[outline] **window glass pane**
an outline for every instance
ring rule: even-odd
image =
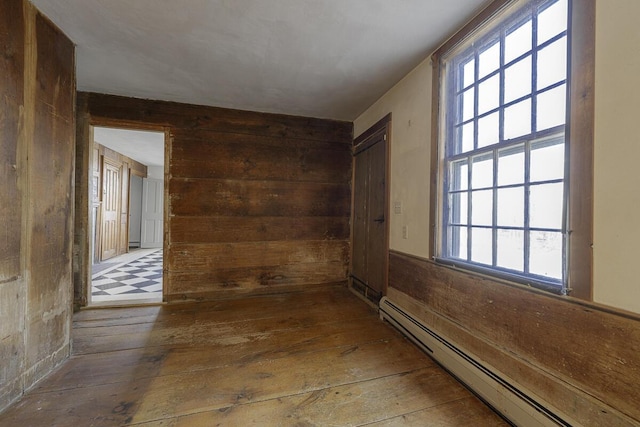
[[[545,140],[534,142],[531,147],[530,168],[530,182],[536,182],[557,179],[563,179],[565,170],[564,159],[564,153],[565,147],[562,139],[555,139],[551,140]]]
[[[471,261],[479,263],[491,265],[492,263],[492,229],[472,228],[471,245]]]
[[[521,230],[497,230],[497,266],[508,269],[520,271],[524,271],[524,232]]]
[[[460,102],[462,102],[462,118],[461,122],[468,120],[474,117],[474,113],[475,91],[473,87],[459,95]]]
[[[535,185],[530,187],[530,226],[537,228],[548,228],[561,229],[562,225],[563,199],[563,183],[556,183],[552,184]]]
[[[492,226],[493,196],[493,190],[484,190],[482,191],[476,191],[472,192],[472,205],[471,209],[472,213],[472,225]]]
[[[490,47],[484,51],[479,55],[479,74],[478,78],[480,79],[485,76],[498,69],[500,65],[500,43],[496,42]]]
[[[470,122],[462,126],[458,126],[456,130],[457,134],[457,139],[458,143],[455,150],[454,154],[458,154],[470,151],[474,149],[474,122]]]
[[[526,57],[505,70],[505,89],[504,102],[508,103],[531,93],[532,81],[531,60],[531,56]]]
[[[449,256],[461,259],[467,260],[468,231],[466,227],[461,227],[453,226],[449,228]]]
[[[537,130],[539,131],[551,128],[565,123],[566,113],[566,85],[562,85],[548,91],[542,93],[537,96],[537,113],[536,117],[537,123]]]
[[[466,87],[472,84],[475,80],[475,59],[473,59],[464,64],[463,69],[463,76],[462,80],[463,84],[463,87]]]
[[[524,183],[524,162],[525,158],[523,145],[518,145],[518,146],[499,151],[498,156],[498,185],[500,186]]]
[[[530,239],[529,269],[531,273],[555,279],[562,279],[562,253],[563,243],[562,234],[558,232],[530,232]]]
[[[553,84],[566,79],[567,71],[567,38],[563,37],[557,41],[538,52],[537,67],[537,89],[541,90]]]
[[[493,158],[492,153],[476,156],[472,160],[472,175],[471,184],[473,189],[492,187],[493,185]]]
[[[481,83],[478,88],[478,113],[479,115],[499,107],[500,91],[500,75],[496,75]]]
[[[449,186],[450,186],[451,191],[460,190],[466,190],[468,185],[468,167],[467,160],[461,160],[451,164],[450,169],[451,173]]]
[[[524,227],[524,187],[516,187],[497,190],[497,226],[514,227]]]
[[[531,133],[531,99],[527,99],[504,109],[504,139],[507,140],[519,137]]]
[[[495,112],[478,120],[478,148],[480,148],[494,144],[499,142],[499,113]]]
[[[565,155],[564,126],[569,106],[567,99],[568,77],[568,34],[569,0],[524,0],[529,6],[514,8],[511,15],[497,15],[507,19],[485,26],[473,41],[457,47],[443,58],[445,67],[454,67],[455,72],[443,74],[447,86],[442,88],[443,111],[447,121],[442,128],[447,130],[447,140],[441,161],[446,168],[443,209],[441,215],[444,234],[440,255],[534,278],[546,277],[555,281],[564,279],[566,241],[563,228],[565,206]],[[546,132],[544,139],[534,139],[536,132]]]
[[[455,224],[468,224],[468,192],[462,193],[454,193],[450,195],[450,223]]]
[[[505,63],[508,63],[514,59],[531,50],[532,42],[532,27],[531,20],[529,20],[508,34],[505,39]]]
[[[560,0],[539,13],[538,18],[538,44],[541,44],[557,35],[567,29],[568,21],[568,7],[567,0]]]

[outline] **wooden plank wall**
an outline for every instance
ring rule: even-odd
[[[421,318],[433,328],[525,388],[544,398],[585,426],[633,426],[640,422],[640,317],[567,297],[561,297],[506,284],[396,252],[390,254],[390,297]]]
[[[19,118],[24,96],[24,23],[22,1],[0,1],[0,48],[5,54],[0,56],[0,179],[2,183],[0,194],[0,258],[0,360],[2,364],[0,371],[0,410],[22,393],[22,372],[24,372],[24,357],[25,349],[23,336],[24,328],[22,321],[25,315],[25,282],[22,276],[21,255],[22,241],[21,237],[22,223],[22,192],[19,186],[18,156]]]
[[[165,296],[168,301],[186,299],[209,299],[237,295],[289,291],[345,281],[347,276],[349,231],[352,123],[127,98],[91,93],[79,94],[79,105],[86,105],[89,120],[98,125],[158,126],[168,129],[170,135],[167,152],[168,213],[165,217]]]
[[[0,198],[0,242],[0,362],[0,408],[4,407],[49,372],[69,355],[72,283],[71,273],[73,202],[73,178],[75,80],[74,45],[27,1],[9,0],[0,2],[0,44],[5,52],[0,59],[0,175],[3,187]]]

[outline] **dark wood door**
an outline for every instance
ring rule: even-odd
[[[387,208],[386,169],[386,132],[378,132],[357,147],[354,159],[354,189],[352,267],[351,275],[356,289],[361,289],[368,298],[376,301],[386,292],[387,264],[388,251],[387,244],[387,223],[386,212]]]

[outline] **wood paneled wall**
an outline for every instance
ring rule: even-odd
[[[396,252],[390,254],[390,297],[421,318],[433,328],[525,388],[542,397],[584,426],[633,426],[640,422],[640,317],[628,313],[618,312],[593,304],[566,297],[561,297],[506,284]]]
[[[79,94],[79,115],[97,125],[153,126],[168,129],[170,135],[166,151],[167,209],[165,231],[165,296],[168,301],[184,299],[209,299],[236,295],[288,291],[346,281],[348,264],[352,123],[127,98],[91,93]]]
[[[73,44],[26,0],[9,0],[0,2],[0,62],[0,178],[2,185],[0,196],[0,321],[0,409],[14,400],[68,356],[70,335],[72,282],[71,273],[74,130],[75,70]]]

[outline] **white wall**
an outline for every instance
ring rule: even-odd
[[[640,0],[616,0],[615,6],[604,0],[598,0],[596,20],[596,82],[594,248],[594,301],[640,314],[640,280],[635,265],[640,262],[640,227],[635,223],[640,216],[640,178],[634,174],[640,157],[640,133],[632,124],[640,119],[640,86],[636,83],[640,72],[640,30],[636,20],[640,13]],[[429,229],[429,186],[431,98],[431,66],[428,58],[354,121],[354,135],[358,135],[387,114],[392,112],[391,161],[391,198],[390,249],[425,257],[428,253]],[[393,203],[402,201],[404,212],[399,215],[393,213]],[[409,225],[409,239],[402,239],[402,225]]]
[[[148,178],[163,180],[164,180],[164,166],[148,166],[147,168],[147,172]]]

